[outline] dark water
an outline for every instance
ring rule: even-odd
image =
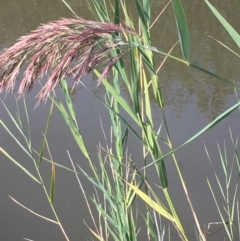
[[[221,82],[169,59],[160,72],[161,84],[164,89],[167,119],[174,146],[177,147],[214,119],[222,112],[236,102],[235,94],[232,88]],[[13,197],[27,207],[42,215],[52,218],[51,212],[41,187],[33,182],[12,163],[1,155],[0,178],[0,240],[22,240],[28,238],[37,241],[43,240],[60,241],[64,239],[58,227],[34,216],[11,201],[8,195]],[[235,139],[239,133],[239,113],[236,111],[214,128],[178,152],[177,157],[196,211],[202,226],[210,222],[220,220],[206,181],[206,176],[210,179],[217,190],[212,171],[204,149],[203,140],[207,147],[218,172],[222,175],[217,146],[217,140],[223,147],[223,141],[226,141],[230,159],[232,154],[229,132],[230,126]],[[193,62],[213,72],[226,77],[239,83],[239,59],[215,42],[210,36],[216,38],[236,51],[236,46],[202,1],[194,0],[190,4],[188,0],[183,2],[189,24],[191,39],[191,58]],[[47,1],[25,0],[13,0],[5,1],[1,0],[0,17],[0,49],[7,47],[14,43],[17,38],[35,28],[40,24],[63,17],[72,17],[71,13],[60,0]],[[83,221],[84,220],[91,225],[88,211],[74,175],[57,168],[56,207],[70,240],[85,240],[91,236]],[[109,126],[106,111],[97,100],[88,93],[83,87],[79,86],[73,96],[77,111],[79,121],[88,149],[92,156],[96,157],[96,145],[103,140],[103,136],[100,125],[100,116],[105,130],[109,130]],[[54,161],[70,166],[67,150],[71,153],[74,161],[80,163],[84,170],[88,170],[88,165],[79,152],[66,125],[58,113],[54,110],[49,137],[49,144]],[[37,87],[25,97],[29,111],[32,140],[32,144],[37,151],[40,147],[49,108],[49,103],[41,105],[35,109]],[[177,40],[177,34],[171,6],[170,5],[153,29],[153,44],[160,49],[167,52]],[[190,240],[195,240],[192,216],[188,208],[174,165],[170,159],[167,164],[171,192],[174,200],[177,200],[177,208],[184,224],[187,228]],[[34,173],[34,169],[26,156],[4,130],[0,128],[0,146],[6,150],[16,159]],[[240,5],[236,0],[230,4],[217,1],[212,2],[239,32],[240,28],[237,23]],[[68,0],[70,4],[79,16],[89,19],[93,19],[84,1]],[[105,92],[102,86],[97,88],[95,80],[89,75],[84,81],[92,91],[103,97]],[[142,151],[134,138],[129,144],[129,149],[135,159],[141,159],[138,153]],[[14,133],[17,133],[4,108],[0,105],[0,117]],[[3,101],[12,112],[16,111],[14,95],[9,94]],[[159,13],[167,1],[152,1],[154,16]],[[50,174],[50,168],[49,164],[42,164],[45,181],[49,184]],[[162,120],[155,103],[151,103],[156,110],[154,117],[155,121],[160,124]],[[90,184],[83,179],[84,188],[91,194],[92,188]],[[223,240],[223,233],[220,234],[208,240]],[[180,55],[179,45],[173,50],[173,55]],[[155,183],[159,183],[158,177],[151,177]],[[134,3],[131,12],[134,17]],[[156,61],[160,61],[162,57],[158,56]],[[19,109],[24,110],[21,103]],[[2,99],[6,96],[1,94]]]

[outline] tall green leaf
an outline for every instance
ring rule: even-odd
[[[40,167],[43,156],[44,151],[46,143],[46,136],[47,138],[49,128],[52,115],[53,107],[53,101],[49,110],[46,126],[45,125],[44,137],[42,141],[42,143],[40,149],[38,161],[38,167]]]
[[[55,190],[56,178],[56,170],[55,165],[52,159],[52,167],[51,174],[50,189],[50,193],[49,195],[51,203],[53,203],[54,199]]]
[[[239,48],[240,46],[240,36],[236,31],[225,19],[208,0],[205,0],[206,3],[215,16],[220,22],[232,38],[237,45]]]
[[[240,102],[237,103],[225,111],[221,114],[214,120],[206,126],[203,128],[193,136],[181,145],[170,152],[166,154],[160,158],[149,164],[143,167],[144,169],[164,159],[168,156],[174,153],[178,150],[180,149],[191,142],[198,137],[208,130],[216,125],[222,120],[224,119],[240,106]]]
[[[185,60],[190,61],[190,40],[188,27],[187,22],[182,5],[180,0],[172,0],[176,21],[178,30],[179,37],[182,53]]]
[[[120,11],[119,4],[119,0],[115,0],[115,18],[114,23],[116,24],[120,24]]]

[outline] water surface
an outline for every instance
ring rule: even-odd
[[[175,147],[181,144],[218,116],[222,112],[235,103],[236,99],[233,89],[225,84],[211,77],[189,68],[172,60],[168,60],[160,72],[161,85],[163,86],[166,109],[166,114],[171,136]],[[0,240],[21,240],[25,238],[36,240],[46,240],[59,241],[64,240],[58,227],[34,216],[11,201],[7,195],[10,195],[34,211],[52,218],[51,212],[41,187],[33,182],[12,163],[1,155],[0,182]],[[207,176],[216,188],[211,168],[204,149],[203,140],[217,169],[221,175],[219,156],[217,148],[217,139],[222,147],[225,139],[228,148],[231,152],[229,130],[230,126],[235,139],[239,133],[239,112],[234,112],[231,116],[177,153],[177,157],[198,216],[202,225],[220,220],[206,181]],[[213,72],[239,83],[239,59],[215,42],[210,36],[216,38],[236,51],[236,46],[206,6],[203,1],[195,0],[191,4],[186,0],[183,4],[189,24],[191,39],[191,58],[193,62]],[[60,0],[47,1],[25,0],[9,0],[1,4],[0,15],[0,49],[11,46],[19,36],[26,34],[41,24],[63,17],[72,17],[71,13]],[[73,175],[58,168],[57,175],[56,200],[55,204],[61,219],[71,240],[83,240],[91,236],[83,221],[91,224],[84,200]],[[104,140],[100,124],[100,117],[106,130],[109,133],[109,124],[106,111],[102,105],[79,84],[73,97],[83,135],[92,158],[96,157],[96,146],[99,142]],[[49,145],[55,161],[70,167],[67,150],[69,150],[75,162],[80,163],[83,168],[88,171],[88,165],[76,146],[68,129],[58,112],[54,110],[49,136]],[[40,147],[49,108],[49,103],[41,105],[34,110],[38,88],[34,88],[32,92],[25,97],[28,106],[33,146],[37,151]],[[170,5],[153,29],[153,45],[162,50],[167,52],[177,40],[176,28],[172,10]],[[177,207],[189,234],[190,240],[195,240],[195,235],[192,226],[192,216],[189,210],[173,162],[169,159],[167,165],[169,174],[170,190],[177,203]],[[0,128],[0,145],[14,157],[34,173],[34,169],[26,156],[4,130]],[[229,4],[217,1],[212,2],[238,31],[240,27],[236,24],[240,9],[240,5],[237,1],[233,1]],[[68,0],[70,4],[79,16],[88,19],[94,19],[84,1]],[[104,86],[97,87],[94,77],[90,75],[83,80],[90,89],[99,96],[104,97]],[[141,148],[133,137],[129,143],[129,151],[141,167]],[[6,112],[1,104],[0,108],[1,118],[13,132],[17,133]],[[10,94],[3,100],[12,112],[16,111],[14,95]],[[154,15],[156,16],[168,1],[152,1]],[[152,104],[155,110],[154,119],[159,125],[162,121],[161,116],[156,104],[152,99]],[[43,163],[42,168],[46,182],[50,181],[50,166]],[[82,179],[85,188],[91,195],[92,187],[86,180]],[[182,56],[178,44],[172,54]],[[222,240],[223,234],[218,235],[209,240]],[[131,11],[134,18],[136,11],[132,0]],[[159,63],[163,58],[158,55],[155,62]],[[152,181],[159,183],[157,176],[153,176]],[[24,110],[21,103],[19,109]],[[0,94],[3,99],[5,94]]]

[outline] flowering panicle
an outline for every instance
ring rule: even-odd
[[[113,48],[118,48],[124,43],[116,38],[116,33],[126,32],[135,34],[133,29],[125,25],[120,26],[112,23],[105,23],[90,21],[80,18],[74,19],[63,19],[40,26],[29,34],[20,38],[16,44],[11,47],[4,50],[0,53],[0,92],[4,89],[8,91],[12,90],[16,84],[16,80],[22,67],[26,65],[18,91],[19,96],[23,94],[25,90],[31,90],[34,82],[46,75],[49,77],[38,95],[38,101],[46,98],[49,94],[58,84],[62,78],[73,76],[74,85],[78,83],[83,75],[87,74],[100,63],[106,60],[106,67],[98,81],[106,76],[114,65],[122,56],[123,52],[119,51],[119,55],[112,57],[109,54]]]

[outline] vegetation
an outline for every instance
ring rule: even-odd
[[[1,147],[1,152],[12,161],[31,178],[42,186],[54,215],[54,220],[35,214],[59,226],[65,238],[69,239],[60,221],[54,206],[54,198],[56,167],[66,168],[53,161],[44,158],[44,151],[50,152],[48,148],[47,136],[53,108],[57,108],[70,130],[76,143],[88,162],[92,170],[91,174],[86,172],[79,164],[74,164],[69,152],[69,158],[73,167],[71,171],[75,174],[85,198],[93,223],[93,228],[88,226],[96,240],[113,240],[130,241],[139,240],[138,234],[139,230],[138,224],[139,212],[137,203],[142,199],[146,206],[146,212],[142,214],[146,224],[147,240],[166,240],[168,236],[166,227],[171,224],[178,234],[180,240],[189,240],[186,230],[191,227],[183,227],[182,222],[169,191],[168,174],[165,164],[165,159],[170,156],[174,163],[191,212],[195,222],[197,240],[207,240],[207,234],[200,225],[177,159],[176,152],[224,119],[235,110],[239,108],[240,102],[238,101],[188,140],[178,147],[173,147],[171,133],[165,113],[164,100],[158,74],[162,65],[169,57],[190,68],[195,68],[224,82],[237,90],[240,88],[232,82],[192,63],[190,59],[190,40],[187,22],[180,0],[171,1],[176,20],[180,46],[182,51],[182,58],[163,52],[152,45],[151,38],[151,28],[158,19],[152,19],[150,0],[135,0],[138,17],[138,23],[132,20],[125,0],[115,0],[113,6],[105,1],[92,0],[89,7],[97,20],[93,21],[85,20],[77,16],[71,19],[63,19],[43,25],[28,35],[21,37],[16,44],[2,52],[0,56],[0,90],[11,91],[16,85],[16,80],[23,67],[27,65],[18,89],[19,96],[31,89],[36,81],[47,75],[47,80],[38,95],[38,103],[43,100],[50,99],[52,103],[41,148],[38,159],[35,158],[30,136],[24,127],[20,112],[15,118],[3,103],[11,119],[25,140],[24,144],[8,129],[7,125],[0,120],[2,126],[14,139],[32,161],[38,174],[35,176],[25,169],[19,161],[14,159]],[[107,97],[103,100],[91,92],[108,110],[112,136],[105,146],[99,146],[98,153],[99,165],[95,165],[92,160],[85,144],[70,95],[68,79],[73,78],[73,87],[77,84],[82,84],[81,77],[93,71],[98,78],[98,84],[104,85]],[[219,148],[219,153],[226,180],[223,185],[215,171],[214,173],[225,203],[224,210],[227,214],[228,220],[226,220],[209,182],[209,186],[216,204],[229,240],[239,239],[240,235],[238,192],[238,181],[233,181],[233,170],[236,166],[240,171],[237,143],[232,139],[234,150],[234,156],[231,164],[227,159],[226,148]],[[130,135],[134,136],[142,146],[142,160],[143,166],[139,167],[128,152],[128,140]],[[213,6],[206,0],[206,3],[228,31],[230,35],[239,46],[240,37]],[[40,167],[43,160],[47,160],[51,165],[51,182],[49,191],[42,177]],[[162,116],[163,126],[155,126],[150,98],[152,92]],[[78,176],[81,172],[97,190],[91,197],[87,197]],[[150,183],[148,170],[149,166],[154,166],[159,179],[158,190]],[[64,96],[64,102],[60,101],[53,91],[59,83]],[[129,101],[125,100],[121,94],[121,82],[128,89]],[[156,63],[154,56],[159,54],[165,56],[164,62]],[[90,200],[94,205],[99,215],[94,215],[91,209]],[[234,186],[234,196],[230,198],[229,191],[232,182]],[[27,130],[30,130],[27,109],[25,104],[25,113],[27,121]],[[125,58],[129,58],[130,70],[125,69]],[[161,150],[166,146],[170,149],[166,154]],[[131,121],[125,119],[123,112],[127,114]],[[160,191],[164,198],[159,198]],[[99,70],[104,65],[104,71]],[[212,166],[211,158],[208,154]]]

